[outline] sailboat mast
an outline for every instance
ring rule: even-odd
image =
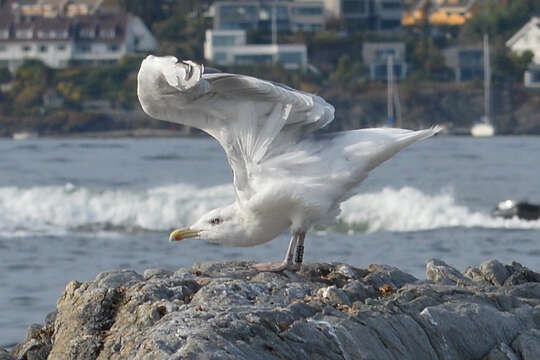
[[[272,20],[271,24],[272,38],[272,44],[275,45],[277,44],[277,10],[276,1],[274,1],[272,7]]]
[[[393,56],[388,54],[387,59],[387,126],[393,126],[393,103],[394,99],[393,88]]]
[[[490,108],[490,99],[491,77],[490,57],[489,44],[489,39],[488,34],[484,34],[483,40],[484,64],[484,122],[490,123],[491,119]]]

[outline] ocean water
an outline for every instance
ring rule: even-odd
[[[42,322],[45,315],[53,309],[66,284],[72,280],[91,280],[99,272],[110,269],[131,268],[141,272],[148,268],[176,269],[199,261],[249,259],[258,261],[281,260],[288,244],[288,233],[269,243],[249,248],[224,247],[195,240],[172,243],[167,242],[169,229],[189,224],[206,211],[233,201],[231,173],[223,153],[215,141],[208,138],[148,139],[39,139],[23,141],[0,140],[0,296],[0,346],[6,347],[23,340],[28,324]],[[424,279],[425,260],[437,257],[460,269],[494,258],[504,262],[517,261],[540,272],[540,221],[505,220],[491,218],[490,211],[500,200],[511,199],[540,202],[540,163],[535,155],[540,153],[540,137],[499,137],[484,139],[438,136],[409,147],[375,170],[360,188],[359,193],[344,204],[338,227],[310,232],[306,241],[305,261],[340,261],[363,267],[373,263],[391,264]]]

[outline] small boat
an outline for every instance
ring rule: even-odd
[[[38,137],[38,133],[34,132],[29,132],[23,131],[25,132],[16,132],[12,134],[12,139],[15,140],[24,140],[36,138]]]
[[[499,203],[496,207],[492,212],[492,216],[497,217],[508,219],[516,217],[520,219],[527,220],[536,220],[540,219],[540,205],[532,204],[524,201],[518,202],[511,200],[507,200]]]

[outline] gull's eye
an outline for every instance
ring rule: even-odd
[[[214,218],[210,220],[209,223],[213,225],[218,225],[223,221],[219,218]]]

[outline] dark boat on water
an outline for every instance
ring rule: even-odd
[[[499,217],[507,219],[517,217],[524,220],[536,220],[540,219],[540,205],[532,204],[524,201],[518,202],[511,200],[507,200],[499,203],[496,208],[492,212],[492,216]]]

